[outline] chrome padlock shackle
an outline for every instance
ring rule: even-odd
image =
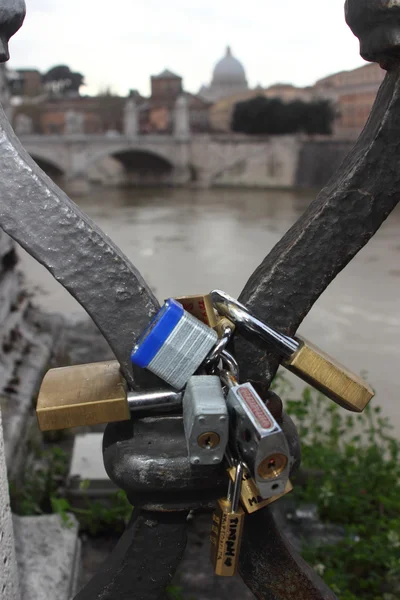
[[[229,374],[235,381],[237,383],[239,383],[239,366],[237,361],[235,357],[230,353],[226,350],[222,350],[220,357],[225,369],[220,370],[219,375],[223,373]],[[227,383],[223,378],[223,382],[227,384]]]
[[[266,343],[267,347],[273,347],[282,357],[280,362],[283,366],[335,402],[348,410],[355,412],[362,412],[374,395],[374,391],[366,381],[310,342],[298,335],[294,338],[282,334],[254,316],[239,302],[220,290],[215,290],[210,293],[214,305],[218,312],[229,319],[245,334],[251,334]]]
[[[299,349],[300,345],[297,341],[271,328],[256,317],[242,304],[221,290],[213,290],[210,295],[217,312],[232,321],[239,330],[249,333],[253,333],[254,335],[270,344],[272,339],[277,350],[285,357],[289,357]]]

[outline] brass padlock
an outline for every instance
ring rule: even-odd
[[[43,380],[39,393],[36,410],[39,426],[42,431],[64,429],[78,426],[99,424],[127,420],[131,417],[127,399],[127,389],[125,381],[120,372],[120,367],[117,361],[102,362],[59,368],[49,370]]]
[[[299,345],[297,350],[289,357],[283,361],[282,365],[344,408],[356,412],[362,412],[374,395],[374,391],[367,382],[318,348],[300,336],[295,337]]]
[[[217,316],[213,306],[210,294],[198,295],[182,296],[174,299],[183,306],[184,310],[205,324],[212,328],[215,328],[217,324]]]
[[[240,462],[237,466],[237,476],[234,482],[230,481],[229,485],[227,498],[222,498],[217,501],[217,505],[213,515],[212,529],[210,537],[211,545],[211,558],[215,573],[217,575],[230,577],[236,574],[238,566],[245,514],[240,504],[240,496],[242,481],[243,467]]]
[[[374,395],[374,391],[368,383],[315,346],[299,336],[293,338],[281,333],[252,315],[246,307],[220,290],[214,290],[211,294],[214,306],[221,315],[225,316],[234,323],[239,331],[263,341],[270,347],[274,349],[283,357],[282,365],[341,406],[351,411],[362,412]]]
[[[252,514],[273,503],[292,491],[293,487],[290,480],[287,481],[285,491],[278,495],[265,499],[262,498],[255,482],[246,468],[244,468],[243,473],[240,501],[247,513]],[[228,470],[229,477],[233,483],[236,478],[236,467],[232,466]]]

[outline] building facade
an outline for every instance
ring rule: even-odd
[[[339,72],[316,82],[314,89],[316,97],[329,99],[335,104],[337,116],[334,127],[334,134],[338,137],[357,137],[366,123],[380,86],[385,76],[385,71],[375,62],[350,71]]]
[[[165,70],[158,75],[151,76],[151,96],[142,105],[139,109],[140,115],[140,129],[142,133],[172,133],[174,125],[174,113],[177,100],[182,96],[186,98],[189,115],[189,122],[190,130],[194,133],[200,133],[209,131],[209,118],[208,116],[211,103],[200,96],[189,93],[184,91],[182,78],[168,70]]]

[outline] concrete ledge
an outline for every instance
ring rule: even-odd
[[[64,525],[59,515],[50,515],[34,517],[23,517],[13,516],[13,522],[16,552],[21,594],[21,600],[71,600],[76,592],[80,565],[80,541],[78,537],[78,524],[74,516],[70,515],[70,525]]]
[[[89,433],[75,436],[71,462],[67,486],[67,492],[68,498],[72,505],[79,508],[85,506],[85,500],[106,500],[115,493],[118,489],[114,483],[110,480],[105,470],[103,462],[102,443],[103,433]],[[82,490],[80,485],[84,480],[88,483]]]

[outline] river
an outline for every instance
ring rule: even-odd
[[[98,187],[86,197],[75,199],[81,208],[109,235],[136,266],[151,286],[160,301],[170,296],[200,293],[219,287],[234,296],[238,295],[250,274],[305,209],[314,195],[310,192],[222,189],[202,190],[173,189],[142,190]],[[395,375],[400,368],[400,319],[399,308],[400,272],[400,210],[396,210],[384,224],[378,233],[336,279],[315,305],[298,331],[356,372],[364,371],[377,393],[375,402],[379,403],[400,436],[400,384]],[[21,264],[29,286],[35,291],[35,302],[48,311],[69,314],[84,312],[74,299],[35,261],[21,250]]]

